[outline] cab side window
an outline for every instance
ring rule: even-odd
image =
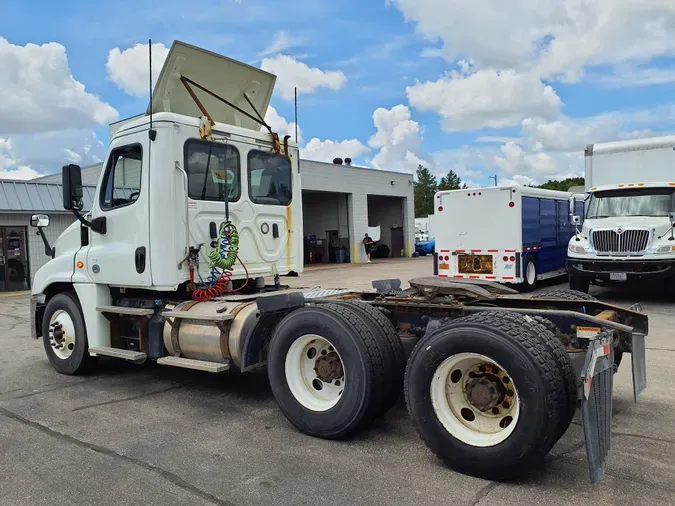
[[[100,205],[103,210],[108,210],[127,205],[136,201],[140,194],[141,188],[142,160],[142,148],[139,143],[127,146],[116,148],[112,151],[107,162],[103,185],[100,196]]]

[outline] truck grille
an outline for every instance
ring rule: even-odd
[[[647,247],[649,240],[649,231],[638,229],[617,229],[615,230],[597,230],[592,232],[592,240],[594,248],[597,252],[608,253],[639,253],[644,251]]]

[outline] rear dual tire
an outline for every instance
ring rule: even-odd
[[[548,343],[551,337],[547,330],[519,315],[490,311],[459,318],[420,341],[411,354],[406,372],[405,392],[408,409],[420,436],[431,450],[453,469],[462,473],[494,480],[509,479],[523,474],[540,465],[547,453],[569,425],[570,395],[565,383],[562,369]],[[460,385],[463,390],[463,399],[458,390]]]
[[[346,438],[370,424],[373,420],[391,408],[401,390],[405,365],[402,348],[399,354],[392,340],[393,325],[385,318],[381,321],[373,312],[377,309],[355,304],[326,302],[307,306],[292,312],[281,321],[273,333],[268,354],[268,376],[275,400],[286,417],[296,428],[309,435],[327,439],[339,439]]]

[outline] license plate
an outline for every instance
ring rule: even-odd
[[[473,273],[480,274],[492,274],[493,270],[493,259],[492,255],[458,255],[458,272],[465,274],[469,274]]]
[[[624,273],[611,272],[610,275],[610,280],[613,281],[626,281],[627,279],[627,275],[628,274]]]

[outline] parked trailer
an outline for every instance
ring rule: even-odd
[[[569,220],[569,198],[575,198],[578,212],[583,212],[583,197],[564,192],[525,187],[516,185],[510,186],[442,191],[435,194],[436,249],[434,274],[442,278],[475,279],[489,280],[521,285],[525,290],[533,290],[538,281],[566,274],[566,263],[568,243],[575,231]]]
[[[44,232],[50,217],[36,214],[32,219],[51,259],[36,272],[31,300],[31,336],[41,340],[50,363],[57,372],[71,376],[93,369],[101,357],[220,373],[266,368],[274,398],[287,419],[305,434],[329,440],[351,437],[390,409],[403,391],[414,425],[430,449],[458,471],[491,479],[507,479],[539,467],[580,406],[592,482],[601,479],[611,448],[612,376],[624,353],[631,351],[635,397],[646,387],[644,344],[649,322],[638,306],[624,310],[577,292],[557,291],[528,300],[503,286],[479,280],[417,279],[404,291],[395,279],[374,283],[376,291],[302,291],[282,286],[279,276],[301,268],[301,229],[295,224],[301,212],[297,146],[257,128],[264,117],[275,79],[271,74],[176,41],[171,48],[155,88],[149,114],[116,126],[90,211],[83,214],[80,167],[68,164],[63,170],[64,206],[79,218],[51,247]],[[190,117],[196,109],[203,117]]]

